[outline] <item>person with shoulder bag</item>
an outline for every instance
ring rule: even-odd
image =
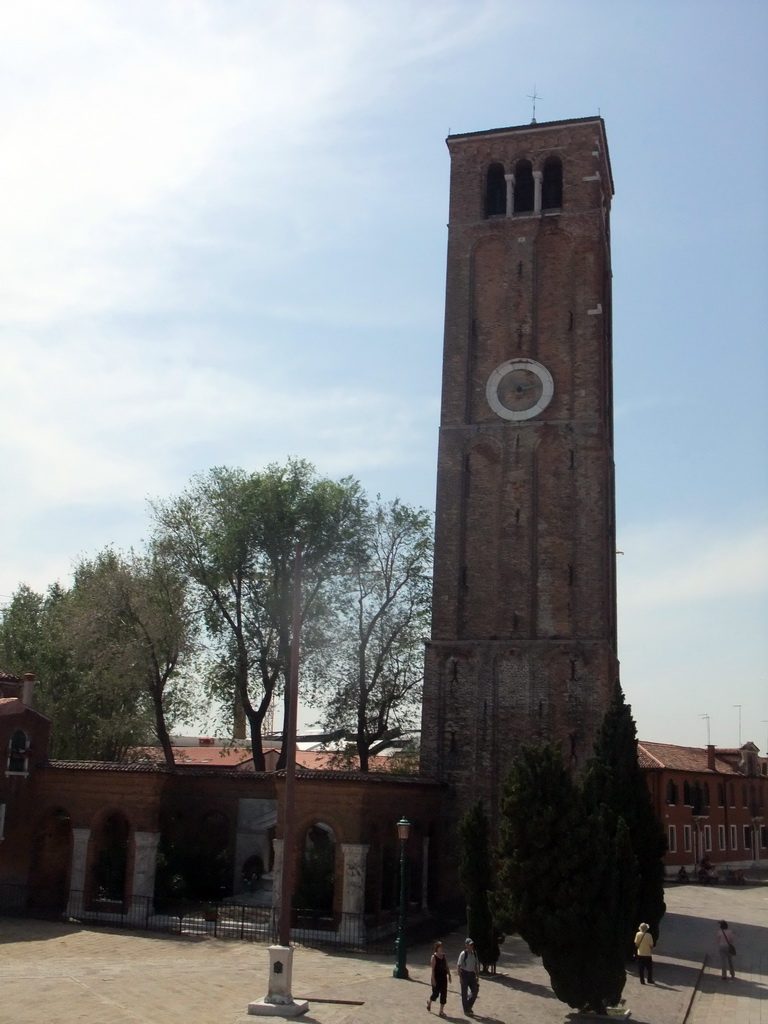
[[[718,948],[720,955],[722,975],[722,980],[726,980],[730,971],[730,978],[735,979],[733,958],[736,954],[735,939],[732,931],[729,929],[727,921],[721,920],[719,923],[719,929],[717,935]]]
[[[654,942],[647,923],[641,923],[635,937],[634,942],[637,951],[637,955],[640,983],[644,985],[646,982],[646,973],[648,984],[654,984],[653,977],[653,963],[651,954],[654,947]]]

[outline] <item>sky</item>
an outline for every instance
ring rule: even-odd
[[[74,561],[111,544],[127,549],[148,535],[147,500],[178,494],[192,475],[222,464],[255,470],[290,456],[308,458],[324,475],[356,475],[369,492],[433,509],[439,408],[449,164],[445,136],[530,122],[534,91],[538,121],[603,115],[613,168],[614,368],[621,678],[642,739],[681,744],[768,745],[768,189],[768,6],[761,0],[409,0],[27,0],[5,7],[0,45],[0,379],[3,389],[0,440],[0,605],[24,582],[41,591],[57,579],[67,583]]]

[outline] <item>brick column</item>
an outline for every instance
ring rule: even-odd
[[[514,198],[515,178],[514,174],[505,174],[506,188],[506,218],[512,218],[514,211]]]
[[[542,208],[542,183],[543,173],[540,171],[533,171],[532,173],[534,181],[534,213],[540,213]]]

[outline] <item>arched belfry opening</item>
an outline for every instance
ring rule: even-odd
[[[519,160],[515,167],[514,213],[532,212],[534,208],[534,198],[535,194],[533,173],[531,162],[527,160]]]
[[[546,159],[543,168],[542,191],[542,209],[558,209],[562,207],[562,163],[558,157],[551,156]]]
[[[485,217],[506,215],[506,185],[504,168],[501,163],[495,162],[489,165],[486,175],[485,206]]]

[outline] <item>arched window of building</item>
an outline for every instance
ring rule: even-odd
[[[702,793],[703,805],[708,808],[710,805],[710,794],[709,785],[705,782],[703,786]]]
[[[725,786],[721,783],[717,783],[718,803],[718,807],[725,807]]]
[[[486,178],[485,207],[485,217],[497,216],[506,214],[506,184],[504,168],[501,163],[492,163],[488,168]]]
[[[553,156],[546,159],[543,168],[542,193],[542,209],[558,209],[562,207],[562,165],[560,159]]]
[[[529,160],[522,160],[517,163],[515,171],[514,213],[532,212],[534,208],[534,197],[535,193],[532,166]]]
[[[16,730],[13,734],[10,741],[7,765],[7,772],[15,774],[27,774],[28,770],[29,741],[27,735],[21,730]]]
[[[742,807],[748,807],[748,793],[746,783],[742,787]]]
[[[733,783],[729,783],[728,787],[729,807],[736,807],[735,800],[735,787]]]
[[[678,795],[677,785],[670,779],[667,784],[667,789],[666,800],[669,805],[677,805]]]
[[[701,814],[704,806],[702,786],[697,780],[692,788],[692,805],[694,814]]]
[[[685,806],[692,806],[693,801],[692,790],[690,783],[686,780],[683,786],[683,802]]]

